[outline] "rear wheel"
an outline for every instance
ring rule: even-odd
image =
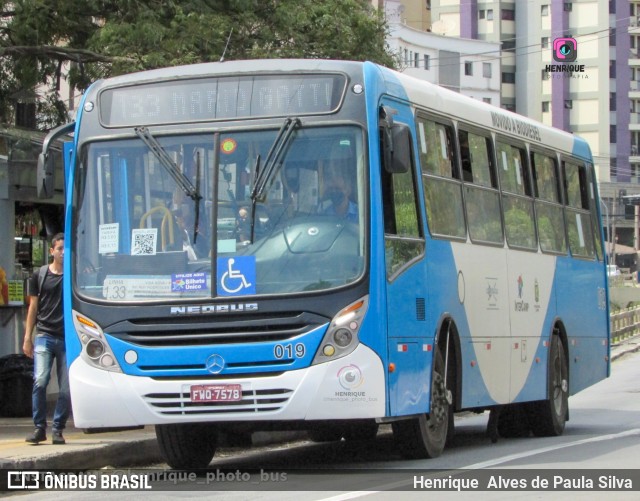
[[[167,464],[174,469],[185,469],[204,468],[208,466],[214,456],[217,445],[217,430],[212,424],[195,423],[193,424],[178,424],[156,425],[155,430],[160,450]]]
[[[553,335],[551,341],[549,361],[548,392],[549,399],[529,404],[528,418],[531,429],[536,436],[558,436],[563,433],[568,415],[568,365],[563,344],[559,336]]]
[[[444,375],[445,371],[444,362],[440,350],[436,350],[434,357],[434,365],[431,388],[431,407],[429,415],[423,414],[417,418],[393,422],[392,426],[394,437],[404,456],[411,459],[432,458],[440,456],[444,449],[447,438],[447,433],[450,419],[449,415],[451,411]]]

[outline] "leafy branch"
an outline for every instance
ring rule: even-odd
[[[46,57],[61,61],[73,61],[79,63],[104,63],[127,62],[135,62],[135,59],[125,56],[109,56],[85,49],[49,45],[31,46],[17,46],[0,47],[0,57],[5,56],[27,56]]]

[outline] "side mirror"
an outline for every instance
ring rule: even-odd
[[[38,157],[37,166],[37,197],[40,199],[49,199],[53,197],[54,193],[54,177],[55,165],[53,157],[48,153],[40,153]]]
[[[380,143],[383,166],[386,171],[391,174],[400,174],[408,172],[411,166],[411,137],[409,127],[405,124],[395,124],[392,116],[397,111],[386,106],[380,106],[379,113]]]
[[[392,174],[396,173],[400,174],[409,172],[411,165],[411,139],[410,130],[408,126],[404,124],[394,124],[391,132],[393,140],[391,155],[391,161],[386,166],[388,172]]]
[[[52,198],[54,194],[55,182],[54,174],[55,170],[55,161],[50,149],[51,143],[60,137],[73,131],[75,127],[75,122],[71,122],[58,127],[50,131],[45,138],[43,142],[42,150],[38,157],[37,166],[37,194],[38,198],[45,199]]]

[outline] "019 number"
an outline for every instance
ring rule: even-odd
[[[284,359],[300,358],[304,357],[305,353],[305,345],[301,343],[294,344],[288,343],[290,344],[278,344],[274,346],[274,357],[279,360]]]

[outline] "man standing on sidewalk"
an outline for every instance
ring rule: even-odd
[[[47,415],[46,402],[46,389],[50,379],[54,358],[56,363],[59,390],[59,394],[53,418],[53,444],[64,444],[65,440],[62,434],[70,412],[70,398],[64,334],[62,280],[63,276],[64,234],[58,233],[53,237],[49,251],[53,259],[51,263],[42,267],[34,272],[28,284],[28,293],[30,301],[27,316],[23,350],[27,356],[34,359],[34,381],[32,399],[35,431],[26,438],[26,442],[37,444],[46,440]]]

